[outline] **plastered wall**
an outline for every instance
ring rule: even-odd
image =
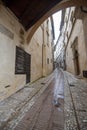
[[[78,48],[78,55],[79,63],[80,73],[83,77],[83,70],[87,70],[87,56],[86,52],[87,50],[86,50],[85,35],[84,36],[85,31],[84,33],[83,23],[82,19],[77,19],[75,23],[75,26],[74,27],[70,38],[69,41],[66,51],[66,61],[67,69],[70,73],[71,72],[75,74],[74,62],[72,50],[71,44],[72,46],[76,37],[78,38],[78,43],[77,41],[78,46],[77,44]]]
[[[18,21],[18,20],[14,15],[14,14],[7,9],[2,5],[0,5],[0,61],[1,59],[0,64],[0,100],[2,100],[7,97],[14,93],[15,92],[23,87],[26,83],[26,75],[24,74],[18,75],[20,74],[15,74],[15,68],[16,50],[16,46],[18,46],[24,49],[24,51],[25,51],[31,55],[31,73],[30,78],[31,76],[31,82],[32,82],[42,77],[43,75],[42,59],[44,60],[44,58],[42,58],[42,45],[43,45],[45,40],[46,40],[46,36],[43,37],[43,30],[40,25],[40,27],[37,30],[29,43],[26,42],[26,38],[27,32],[26,33],[23,27]],[[44,52],[45,59],[45,63],[47,58],[48,54],[51,60],[52,59],[51,48],[51,46],[49,46],[49,49],[46,49],[46,55]],[[19,32],[21,28],[24,32],[24,37],[23,42],[21,45],[21,40]],[[52,72],[52,63],[49,64],[49,69],[44,68],[47,75],[48,74]],[[44,37],[44,41],[43,39]]]

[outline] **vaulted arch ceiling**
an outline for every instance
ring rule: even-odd
[[[39,21],[38,21],[28,30],[27,37],[27,43],[29,43],[33,35],[37,29],[41,24],[41,23],[45,22],[43,21],[45,20],[50,16],[56,12],[65,8],[72,7],[70,6],[75,6],[79,7],[82,6],[87,7],[87,0],[63,0],[54,6],[48,11],[46,11],[48,12],[44,14],[46,15],[42,15],[44,16],[40,18]]]
[[[27,30],[34,24],[47,12],[54,6],[57,4],[61,1],[63,0],[2,0],[5,5],[15,14],[26,30]]]
[[[28,44],[31,39],[33,35],[36,30],[45,19],[46,19],[54,13],[62,9],[72,6],[87,6],[87,0],[2,0],[5,5],[6,6],[16,15],[19,20],[19,21],[24,27],[27,31],[28,32],[26,37],[27,41]]]

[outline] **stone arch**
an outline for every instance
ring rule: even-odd
[[[27,44],[29,44],[32,37],[39,26],[50,16],[58,11],[63,10],[61,9],[67,8],[72,6],[76,6],[80,7],[81,6],[85,6],[86,8],[87,4],[87,0],[77,0],[79,1],[73,0],[61,0],[63,1],[59,3],[55,6],[49,11],[38,21],[29,29],[27,33],[26,40]]]

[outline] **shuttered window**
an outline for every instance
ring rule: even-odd
[[[30,82],[30,73],[31,59],[31,55],[27,53],[22,49],[16,46],[16,55],[15,68],[15,74],[26,74],[26,81],[27,83]]]

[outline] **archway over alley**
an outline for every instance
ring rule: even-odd
[[[40,18],[42,19],[40,19],[29,29],[27,37],[27,43],[29,44],[30,41],[32,37],[37,29],[41,24],[42,23],[50,16],[59,11],[66,8],[73,6],[77,6],[78,7],[82,6],[86,7],[87,5],[87,1],[85,0],[77,0],[79,1],[73,0],[61,0],[63,1],[57,4],[53,7],[50,9],[52,10],[50,10],[42,17]]]

